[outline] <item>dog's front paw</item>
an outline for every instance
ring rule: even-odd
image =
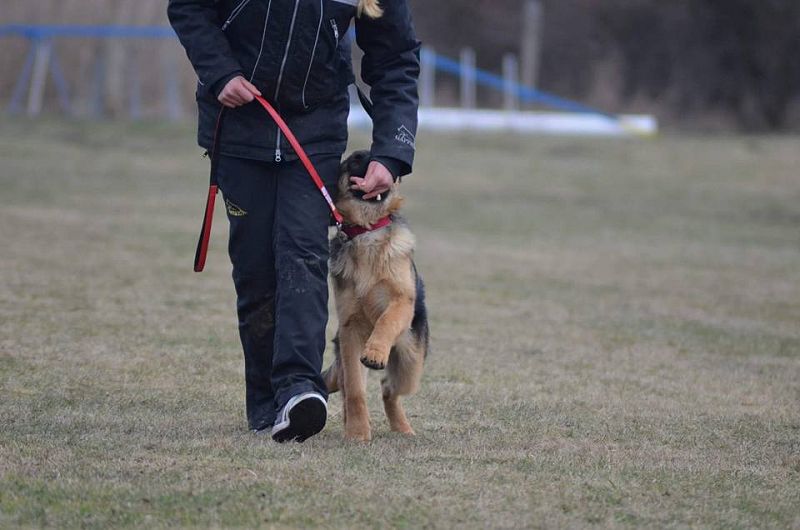
[[[389,354],[381,349],[374,346],[367,345],[363,354],[360,360],[362,364],[371,369],[378,370],[384,369],[388,361]]]
[[[368,368],[375,370],[381,370],[385,369],[386,364],[383,362],[376,361],[365,356],[361,358],[362,364]]]

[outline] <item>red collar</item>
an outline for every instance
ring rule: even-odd
[[[387,215],[372,224],[371,228],[369,228],[357,225],[343,225],[342,230],[348,239],[352,239],[362,234],[380,229],[392,224],[392,220],[390,216]]]

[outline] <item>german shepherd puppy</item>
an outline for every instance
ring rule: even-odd
[[[359,150],[342,162],[336,204],[345,220],[344,227],[331,242],[331,267],[339,329],[334,341],[336,358],[323,375],[329,392],[343,391],[345,438],[367,442],[372,437],[366,400],[366,368],[385,371],[385,376],[381,381],[383,403],[392,431],[414,434],[399,398],[418,389],[429,344],[429,334],[423,282],[416,269],[413,259],[415,239],[407,224],[397,213],[403,202],[396,183],[386,194],[372,200],[363,200],[363,192],[351,190],[350,175],[363,176],[369,163],[369,152]]]

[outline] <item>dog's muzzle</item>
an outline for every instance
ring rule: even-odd
[[[343,169],[348,175],[362,178],[366,175],[370,161],[370,156],[368,151],[357,151],[350,155],[345,161],[343,165]],[[350,191],[355,199],[360,200],[364,200],[363,198],[366,193],[362,190],[355,190],[351,189]],[[367,202],[381,202],[385,201],[390,192],[387,192],[368,200]]]
[[[363,198],[366,192],[362,190],[351,190],[352,195],[357,199],[367,202],[384,202],[388,196],[390,192],[389,191],[382,193],[375,197],[367,200]]]

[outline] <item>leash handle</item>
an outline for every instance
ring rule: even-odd
[[[332,198],[319,175],[308,156],[286,123],[274,108],[267,100],[260,96],[255,96],[256,101],[264,108],[286,137],[300,160],[309,174],[326,201],[331,212],[336,222],[337,226],[341,226],[344,219],[336,207]]]
[[[200,236],[195,256],[194,267],[194,272],[202,272],[205,265],[210,238],[216,196],[218,189],[218,185],[212,184],[209,187],[205,212]]]
[[[202,272],[205,266],[210,238],[214,212],[215,200],[218,191],[217,172],[217,168],[219,160],[219,148],[220,136],[224,115],[224,106],[218,116],[211,149],[209,152],[210,162],[210,181],[203,221],[194,259],[194,272]]]

